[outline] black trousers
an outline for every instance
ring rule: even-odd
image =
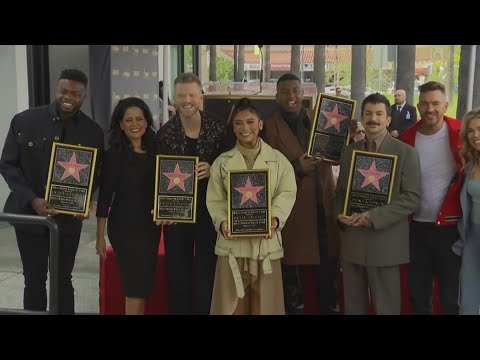
[[[408,266],[408,275],[409,295],[413,314],[418,314],[427,315],[432,314],[432,305],[433,283],[435,275],[438,278],[440,291],[440,302],[442,313],[449,315],[457,315],[459,311],[459,274],[461,262],[461,258],[451,251],[453,243],[457,241],[459,236],[456,225],[452,226],[437,226],[433,223],[419,222],[413,221],[410,226],[410,262]]]
[[[319,243],[320,247],[320,265],[311,265],[315,273],[317,297],[320,315],[333,315],[337,314],[339,310],[338,303],[338,287],[337,287],[339,267],[339,262],[338,257],[328,256],[328,247],[326,237],[322,236]],[[287,314],[299,314],[303,313],[304,296],[303,295],[303,270],[305,266],[282,265],[283,274],[285,307]]]
[[[36,226],[31,226],[39,229],[38,232],[27,232],[15,230],[22,263],[25,282],[24,295],[24,309],[29,310],[45,311],[47,308],[47,297],[46,284],[49,262],[49,255],[50,247],[48,231],[44,231]],[[58,215],[54,217],[59,227],[59,239],[60,243],[59,256],[59,310],[60,314],[74,314],[74,289],[72,283],[72,273],[79,244],[82,222],[68,215]]]
[[[206,209],[199,211],[196,224],[178,224],[163,227],[164,232],[166,265],[168,284],[168,294],[169,312],[176,315],[199,314],[209,315],[215,274],[216,263],[215,246],[217,235],[209,215],[205,213]]]

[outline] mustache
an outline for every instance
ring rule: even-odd
[[[365,124],[367,125],[380,125],[380,123],[375,121],[370,121]]]

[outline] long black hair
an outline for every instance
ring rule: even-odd
[[[127,110],[132,107],[136,107],[142,110],[143,115],[147,122],[147,127],[145,133],[142,137],[141,142],[141,147],[149,154],[154,154],[154,142],[155,132],[153,129],[153,119],[152,114],[147,104],[142,99],[134,97],[130,97],[119,101],[113,111],[111,118],[109,141],[110,149],[117,152],[125,152],[129,150],[133,150],[132,145],[126,135],[121,129],[120,125]]]

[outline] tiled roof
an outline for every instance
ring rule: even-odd
[[[285,46],[278,46],[278,49],[274,48],[277,46],[272,45],[270,55],[271,69],[274,71],[286,71],[290,70],[291,53],[289,48],[287,51]],[[352,54],[350,46],[344,46],[336,49],[333,47],[326,47],[325,51],[326,55],[325,64],[344,63],[350,63]],[[417,46],[416,57],[416,61],[419,62],[431,61],[432,57],[432,52],[431,47],[427,47]],[[314,56],[314,50],[312,45],[301,47],[301,63],[306,64],[313,64]],[[260,64],[260,55],[255,55],[253,50],[251,47],[245,49],[245,64]],[[219,46],[220,52],[233,60],[233,46]],[[373,56],[374,52],[372,47],[367,47],[367,62],[373,61]]]
[[[291,57],[291,52],[282,50],[279,51],[273,50],[270,54],[272,64],[290,63]],[[339,48],[337,51],[337,63],[351,62],[351,52],[350,48]],[[301,62],[306,63],[313,63],[314,57],[314,50],[313,49],[305,49],[301,51]],[[255,55],[252,49],[245,49],[245,63],[259,63],[260,59],[259,55]],[[335,49],[331,48],[326,48],[326,63],[335,63]],[[233,49],[221,49],[222,52],[229,57],[233,59]],[[373,52],[370,47],[367,54],[369,62],[373,57]]]

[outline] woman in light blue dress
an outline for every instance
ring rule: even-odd
[[[459,222],[459,231],[461,239],[454,247],[454,251],[462,254],[462,261],[460,275],[460,315],[480,315],[480,109],[475,109],[466,114],[463,120],[461,132],[464,147],[461,151],[462,160],[464,164],[465,173],[465,177],[460,196],[463,213],[462,219]]]

